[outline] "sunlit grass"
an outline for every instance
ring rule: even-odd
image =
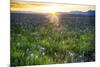
[[[90,22],[88,22],[85,20],[81,21],[83,22],[83,21],[85,22],[78,25],[80,26],[75,25],[75,23],[71,23],[73,19],[69,19],[70,21],[68,24],[68,20],[61,22],[62,23],[58,26],[60,27],[55,27],[53,24],[49,23],[40,23],[22,24],[21,23],[12,25],[13,29],[11,29],[11,65],[15,65],[13,66],[20,65],[35,65],[46,64],[63,63],[81,62],[94,61],[95,49],[95,44],[94,29],[94,25],[92,28],[90,24],[89,23],[87,27],[86,25]],[[86,21],[87,23],[85,23]]]

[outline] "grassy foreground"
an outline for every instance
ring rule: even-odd
[[[70,19],[65,18],[62,18],[62,22],[61,20],[59,26],[56,26],[52,24],[47,22],[42,23],[38,23],[34,21],[36,20],[31,20],[34,22],[30,23],[19,23],[11,22],[11,64],[12,66],[32,65],[49,64],[67,63],[78,62],[83,62],[94,61],[95,59],[95,29],[94,20],[90,21],[87,21],[92,18],[89,16],[85,18],[86,17],[82,16],[83,17],[76,21],[74,20],[78,18],[77,17],[75,18],[70,17]],[[25,22],[30,22],[26,20],[25,20]],[[42,22],[41,19],[40,21]]]

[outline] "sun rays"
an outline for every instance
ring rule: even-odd
[[[50,23],[51,23],[55,26],[59,26],[59,17],[57,13],[55,12],[51,12],[51,14],[50,12],[48,16],[49,22]]]
[[[51,23],[56,26],[59,26],[59,19],[58,12],[60,12],[61,8],[61,7],[56,5],[52,5],[48,7],[44,7],[44,9],[45,9],[47,13],[48,13],[50,14],[46,17],[49,19],[49,23]]]

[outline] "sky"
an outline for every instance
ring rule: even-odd
[[[27,11],[39,13],[44,13],[57,12],[64,12],[77,11],[83,11],[84,12],[90,10],[95,10],[95,6],[93,5],[83,5],[73,4],[75,5],[71,4],[66,4],[68,3],[64,4],[56,4],[60,1],[62,0],[12,0],[11,1],[11,5],[10,3],[11,7],[11,11]],[[44,2],[40,3],[40,2],[41,1],[54,1],[57,3],[46,3]],[[39,1],[39,2],[33,2],[35,1]]]
[[[95,0],[16,0],[17,1],[31,1],[44,2],[51,2],[64,3],[79,3],[88,4],[95,5],[96,4]],[[16,1],[14,0],[12,0],[14,1]]]

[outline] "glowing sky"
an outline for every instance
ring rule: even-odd
[[[31,11],[31,12],[37,12],[37,13],[46,13],[46,12],[70,12],[70,11],[88,11],[88,10],[95,10],[95,6],[92,5],[90,6],[90,5],[55,4],[55,3],[40,3],[40,2],[33,2],[31,1],[30,3],[29,0],[26,0],[24,1],[24,0],[11,0],[11,11]],[[54,1],[59,1],[59,0],[54,0]],[[39,0],[37,0],[37,1],[39,1]],[[28,1],[27,3],[26,1]],[[50,1],[50,0],[47,1]],[[35,0],[36,1],[36,0]],[[42,1],[42,0],[41,0]],[[53,0],[52,0],[53,1]],[[60,0],[61,1],[61,0]]]
[[[79,3],[83,4],[87,4],[94,5],[96,4],[96,1],[95,0],[15,0],[17,1],[31,1],[44,2],[50,2],[63,3],[76,3],[81,4]],[[14,0],[12,0],[14,1],[16,1]]]

